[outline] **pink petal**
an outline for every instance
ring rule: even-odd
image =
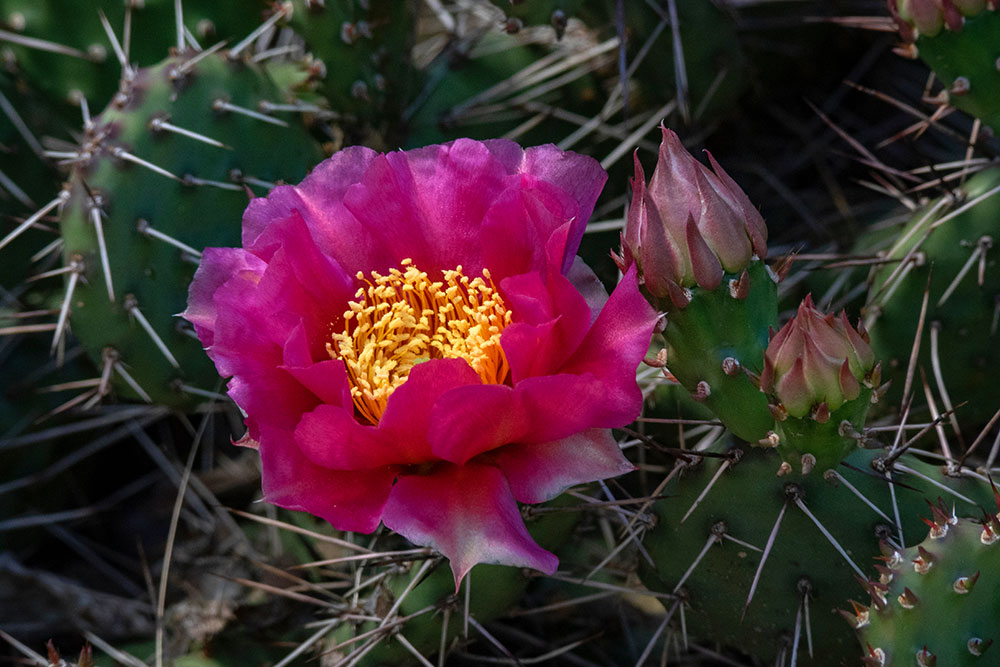
[[[234,278],[256,284],[267,266],[255,256],[239,248],[206,248],[189,289],[188,307],[181,315],[195,326],[195,331],[206,348],[213,344],[215,324],[217,313],[214,297],[217,290],[224,284]]]
[[[680,267],[690,264],[688,258],[681,258],[681,254],[668,235],[663,221],[653,202],[647,197],[642,206],[642,211],[646,218],[645,227],[646,232],[639,250],[639,257],[644,283],[651,293],[660,298],[667,297],[671,292],[671,285],[683,280],[685,276]]]
[[[373,426],[362,425],[355,418],[353,404],[347,408],[328,404],[320,404],[312,411],[303,415],[294,432],[294,440],[301,452],[315,465],[338,471],[363,471],[398,464],[422,463],[433,459],[428,453],[422,456],[419,447],[407,447],[411,441],[395,442],[385,437]]]
[[[525,503],[540,503],[555,497],[573,485],[614,477],[635,470],[634,466],[625,458],[610,431],[605,429],[590,429],[557,441],[535,444],[512,444],[495,451],[490,457],[504,473],[516,500]]]
[[[723,275],[723,269],[718,258],[708,245],[697,227],[693,217],[689,216],[687,221],[686,232],[687,247],[690,258],[694,280],[698,285],[707,290],[714,290],[720,285]]]
[[[733,208],[719,195],[718,190],[722,187],[717,178],[698,162],[695,170],[697,186],[701,195],[701,214],[697,222],[698,228],[726,271],[736,272],[746,267],[752,254],[752,249],[741,214],[738,210]]]
[[[444,460],[462,464],[479,455],[512,442],[520,441],[529,434],[531,426],[525,415],[518,391],[504,385],[479,384],[456,388],[446,394],[435,406],[430,418],[428,435],[434,454]],[[561,423],[565,420],[561,417],[550,421]]]
[[[556,570],[559,561],[554,555],[538,546],[528,534],[506,480],[500,470],[491,466],[470,463],[462,466],[444,464],[429,474],[403,476],[397,481],[385,506],[382,517],[384,524],[416,544],[435,548],[450,560],[456,583],[456,590],[466,574],[476,563],[493,563],[537,569],[550,574]]]
[[[766,244],[767,234],[766,223],[758,210],[752,203],[741,187],[735,182],[715,159],[711,153],[706,150],[711,165],[720,182],[725,188],[736,210],[742,211],[748,234],[751,240],[754,253],[761,259],[765,259],[767,252]]]
[[[298,449],[290,432],[266,428],[261,435],[259,450],[262,462],[264,500],[288,509],[306,511],[327,520],[337,529],[370,533],[377,527],[397,472],[395,466],[358,471],[336,471],[316,465],[308,460]]]

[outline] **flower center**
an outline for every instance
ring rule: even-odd
[[[331,357],[345,361],[355,407],[370,423],[377,424],[393,391],[404,383],[413,367],[432,358],[464,358],[486,384],[502,384],[508,375],[508,366],[499,338],[512,317],[485,268],[482,277],[469,278],[463,274],[461,266],[443,272],[443,281],[433,281],[409,259],[401,261],[402,270],[393,267],[386,276],[372,271],[370,281],[359,271],[356,277],[368,285],[359,289],[344,316],[344,332],[332,334],[333,342],[326,345]]]

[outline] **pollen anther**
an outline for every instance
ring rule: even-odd
[[[413,366],[431,359],[450,358],[465,359],[485,384],[503,384],[508,374],[508,364],[500,344],[501,331],[511,322],[511,315],[485,268],[480,278],[464,276],[462,266],[442,272],[441,280],[435,281],[406,258],[386,276],[373,271],[369,280],[359,271],[356,277],[368,284],[359,289],[343,315],[344,331],[332,333],[332,341],[326,345],[330,357],[345,361],[354,404],[359,414],[373,424],[377,424],[393,391],[405,382]]]

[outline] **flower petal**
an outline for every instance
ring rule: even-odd
[[[266,428],[261,435],[259,449],[262,464],[264,500],[288,509],[306,511],[324,519],[340,529],[369,533],[377,527],[397,472],[392,466],[360,471],[338,471],[318,466],[307,459],[298,449],[290,432]]]
[[[536,444],[513,444],[497,450],[491,457],[498,467],[504,472],[515,498],[522,503],[539,503],[553,498],[574,485],[617,476],[636,469],[622,454],[618,444],[607,429],[591,429],[559,440]]]
[[[212,347],[217,313],[214,297],[218,289],[225,283],[234,278],[256,284],[267,266],[254,255],[239,248],[206,248],[189,289],[188,308],[180,315],[194,325],[195,331],[205,347]]]
[[[556,556],[538,546],[528,534],[506,480],[500,470],[491,466],[469,463],[465,465],[443,465],[430,474],[401,476],[392,490],[382,516],[384,524],[416,544],[434,547],[450,560],[457,587],[469,570],[477,563],[493,563],[533,568],[552,574],[559,563]]]

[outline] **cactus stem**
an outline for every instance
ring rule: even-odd
[[[801,496],[793,498],[795,503],[817,527],[824,536],[851,567],[857,573],[864,579],[866,579],[864,573],[854,562],[840,544],[811,511],[807,507],[801,497]]]
[[[236,59],[243,50],[254,42],[257,38],[268,30],[278,22],[290,14],[291,4],[280,4],[277,11],[245,37],[239,43],[229,50],[228,55],[229,59]]]
[[[216,147],[232,150],[232,148],[215,139],[196,132],[179,127],[168,122],[168,116],[158,116],[151,119],[148,126],[154,131],[166,131],[175,133]]]
[[[137,224],[137,228],[140,233],[148,237],[156,239],[169,244],[194,257],[200,259],[202,254],[201,252],[182,242],[168,235],[153,228],[148,221],[144,219],[140,219]]]
[[[112,276],[105,238],[103,230],[102,215],[96,196],[92,195],[93,203],[90,209],[90,217],[95,229],[100,261],[102,266],[109,302],[114,303],[115,299],[114,293]]]
[[[283,127],[290,127],[286,121],[249,109],[233,104],[223,98],[218,98],[212,102],[212,109],[218,112],[229,112],[236,113],[258,120]]]
[[[84,269],[84,265],[81,258],[75,256],[70,266],[76,269],[69,274],[65,293],[61,304],[51,348],[49,353],[55,353],[63,337],[72,300],[73,295],[79,279]]]
[[[680,524],[683,524],[698,506],[722,475],[729,467],[733,459],[727,458],[719,467],[715,473],[681,519]]]
[[[68,200],[69,196],[69,192],[63,189],[60,194],[29,217],[3,238],[0,242],[0,249],[6,246],[32,226],[39,220],[55,208],[60,206]]]
[[[111,152],[113,157],[133,163],[148,169],[158,174],[176,181],[182,181],[182,179],[165,169],[130,153],[121,147],[114,147]]]
[[[133,319],[134,318],[150,338],[157,348],[174,368],[180,369],[180,365],[163,340],[156,332],[139,309],[137,301],[134,295],[128,293],[124,300],[124,307]]]
[[[786,498],[784,502],[770,533],[763,552],[760,562],[753,578],[749,592],[741,614],[741,623],[744,619],[755,594],[764,566],[773,547],[783,518],[788,507],[789,497]]]
[[[957,498],[974,506],[976,503],[964,495],[942,483],[907,466],[898,463],[894,466],[896,470],[913,475],[953,495]]]

